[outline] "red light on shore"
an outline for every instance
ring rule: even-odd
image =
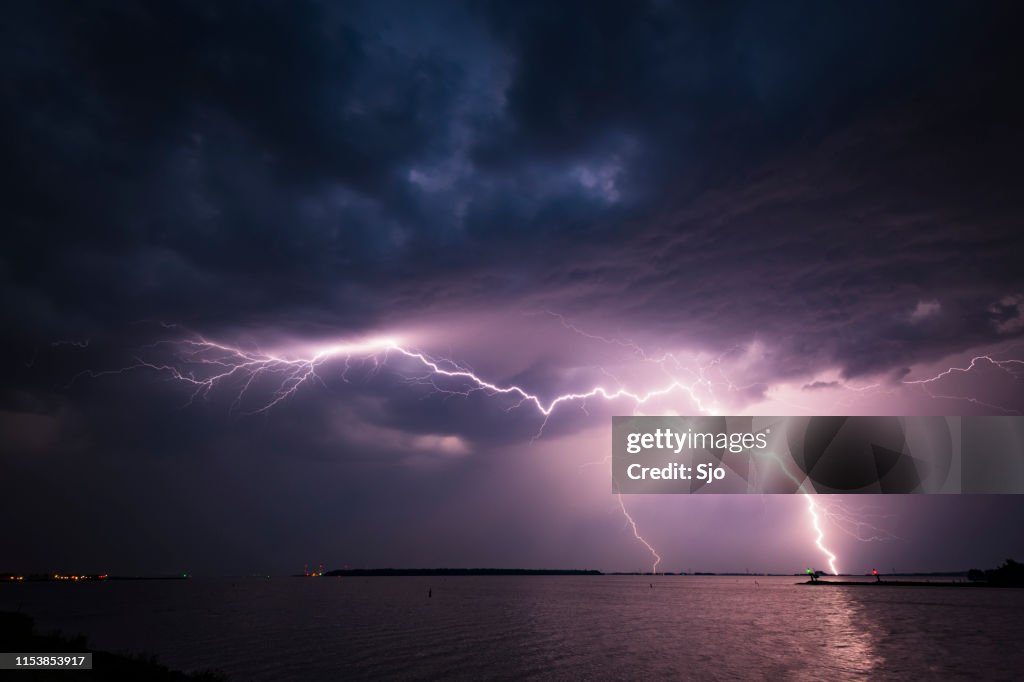
[[[872,575],[876,576],[880,574],[879,573],[877,569],[872,569]]]

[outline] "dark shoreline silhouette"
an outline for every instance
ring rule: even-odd
[[[855,581],[832,581],[820,580],[795,583],[799,585],[830,586],[890,587],[947,587],[970,588],[1024,588],[1024,585],[999,584],[964,581],[960,582],[942,581],[911,581],[907,580]]]
[[[30,652],[34,654],[59,653],[93,653],[93,669],[86,671],[57,670],[53,671],[40,670],[25,674],[25,680],[61,679],[138,680],[149,680],[187,682],[222,682],[228,679],[224,674],[213,670],[188,673],[174,670],[157,662],[156,656],[148,654],[126,655],[95,650],[89,646],[84,636],[68,637],[56,632],[44,634],[37,631],[32,618],[26,614],[13,612],[0,612],[0,650],[12,652]]]
[[[881,587],[943,587],[1006,588],[1024,588],[1024,565],[1012,559],[1008,559],[999,568],[984,570],[972,569],[966,573],[967,580],[961,581],[934,581],[906,580],[883,580],[876,572],[874,581],[851,581],[823,580],[816,578],[798,584],[820,586],[858,586]]]

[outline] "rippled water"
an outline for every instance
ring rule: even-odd
[[[813,588],[794,585],[794,578],[740,577],[532,576],[528,577],[195,579],[191,581],[0,585],[0,610],[21,609],[35,617],[40,628],[87,635],[93,646],[106,650],[157,653],[161,662],[180,669],[218,668],[237,680],[389,678],[643,678],[658,677],[823,679],[968,677],[986,679],[1024,679],[1024,590],[905,588]]]

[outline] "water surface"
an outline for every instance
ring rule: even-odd
[[[811,588],[795,585],[795,578],[741,577],[634,576],[417,577],[213,579],[72,584],[48,583],[0,585],[0,609],[29,612],[41,628],[86,635],[94,647],[111,651],[156,653],[162,663],[185,670],[218,668],[237,680],[285,680],[358,678],[449,679],[698,677],[704,679],[775,678],[802,680],[841,679],[917,679],[941,676],[981,679],[1021,679],[1024,674],[1024,590],[926,588]]]

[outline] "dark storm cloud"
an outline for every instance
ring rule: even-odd
[[[526,191],[496,218],[471,200],[466,239],[482,267],[451,270],[427,288],[404,289],[396,304],[428,306],[456,291],[462,300],[520,300],[684,344],[715,346],[761,339],[773,348],[774,379],[836,364],[849,376],[880,371],[1005,339],[1015,333],[998,306],[1021,287],[1018,263],[1020,201],[1009,188],[1019,179],[1021,102],[1010,85],[1015,42],[1007,15],[965,14],[952,5],[923,14],[909,7],[862,5],[855,16],[840,8],[800,4],[784,10],[741,6],[704,12],[643,5],[544,4],[513,9],[499,4],[486,19],[500,43],[514,56],[504,115],[472,151],[479,177],[572,163],[610,177],[617,198],[597,214],[577,214],[517,212],[536,195]],[[498,243],[506,257],[498,263],[487,256]],[[935,303],[934,315],[914,315],[920,305]]]
[[[6,166],[10,228],[4,231],[7,279],[41,293],[56,305],[109,321],[154,313],[197,318],[311,303],[328,306],[332,295],[328,280],[340,272],[352,280],[385,266],[395,236],[388,231],[394,215],[381,215],[380,202],[387,201],[395,215],[409,199],[395,177],[404,161],[430,151],[447,119],[458,69],[444,61],[404,56],[324,12],[320,5],[177,3],[54,8],[43,5],[22,6],[7,27],[18,26],[5,40],[6,102],[3,125],[11,141]]]
[[[896,361],[934,336],[890,319],[922,300],[941,298],[945,317],[964,320],[941,334],[944,351],[984,339],[987,308],[1020,288],[1011,259],[1014,200],[1004,189],[1019,140],[1013,99],[1005,92],[1007,32],[992,33],[1006,17],[967,13],[953,5],[926,13],[879,4],[848,11],[810,3],[774,9],[738,4],[699,9],[642,3],[540,3],[400,12],[305,3],[92,5],[73,9],[45,3],[15,8],[6,39],[4,128],[12,142],[6,161],[5,297],[15,336],[75,332],[146,317],[192,322],[208,331],[231,325],[371,327],[381,315],[399,315],[406,307],[517,304],[541,295],[573,311],[630,309],[631,324],[674,332],[656,312],[668,306],[710,342],[769,334],[798,354],[811,345],[856,373]],[[883,341],[866,352],[860,336]]]
[[[607,143],[618,134],[641,137],[655,166],[643,175],[645,181],[680,189],[679,174],[691,183],[684,189],[700,191],[705,183],[722,181],[757,159],[785,148],[802,137],[821,135],[872,108],[878,101],[900,96],[900,89],[945,72],[973,48],[971,33],[990,28],[988,18],[973,17],[955,6],[935,6],[927,13],[886,3],[860,3],[856,13],[840,6],[798,2],[772,7],[749,3],[722,3],[699,7],[665,3],[494,3],[485,21],[514,56],[513,78],[507,92],[507,134],[477,147],[482,160],[536,156],[572,156]]]
[[[913,8],[868,4],[853,15],[841,7],[799,3],[784,9],[729,5],[705,11],[639,4],[595,6],[547,3],[494,14],[495,33],[518,55],[507,102],[512,123],[506,137],[478,153],[485,163],[532,155],[562,157],[590,152],[615,136],[632,136],[645,154],[622,175],[647,189],[642,217],[631,216],[609,231],[601,220],[565,262],[553,263],[541,278],[552,302],[564,293],[570,311],[615,321],[632,319],[636,330],[657,330],[686,344],[743,343],[757,336],[778,349],[773,361],[779,377],[824,364],[839,364],[850,377],[1003,339],[1011,328],[993,320],[992,306],[1019,288],[1020,202],[1009,189],[1019,178],[1021,100],[1010,85],[1016,43],[1004,16],[964,15],[955,6],[935,7],[925,15]],[[940,298],[941,312],[924,321],[913,318],[917,305]]]

